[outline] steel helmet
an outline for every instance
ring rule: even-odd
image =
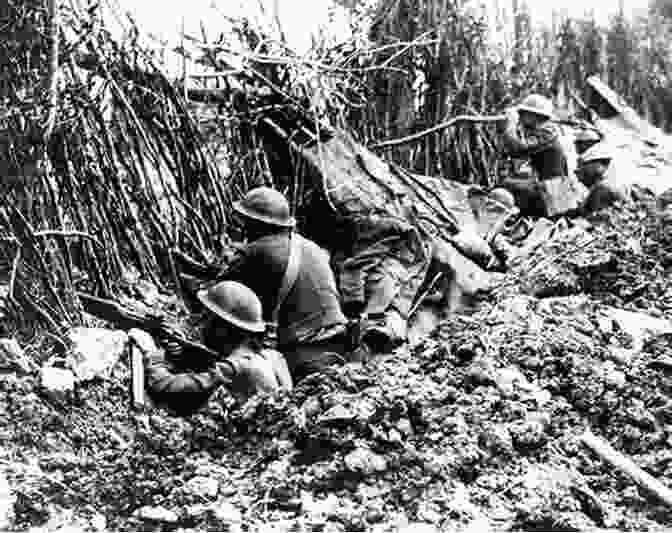
[[[233,204],[234,210],[246,217],[268,224],[281,227],[295,227],[295,219],[290,216],[290,209],[287,201],[283,194],[269,187],[259,187],[249,191],[242,200]]]
[[[497,187],[491,191],[488,195],[489,198],[494,200],[500,203],[506,207],[510,209],[516,207],[514,196],[507,190],[501,187]]]
[[[602,142],[594,145],[583,153],[578,159],[579,164],[584,164],[592,161],[603,160],[611,160],[613,157],[613,153],[610,147],[606,143]]]
[[[550,119],[554,115],[552,102],[547,98],[538,94],[532,94],[523,99],[518,108],[519,111],[527,111]]]
[[[258,297],[251,289],[240,283],[232,281],[223,281],[207,289],[200,290],[197,294],[198,299],[211,311],[228,322],[244,330],[252,332],[264,332],[266,327],[262,317],[262,305]]]

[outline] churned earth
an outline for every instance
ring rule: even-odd
[[[291,394],[278,398],[258,397],[239,405],[223,390],[216,393],[204,410],[188,418],[177,418],[162,410],[138,411],[130,405],[128,358],[123,356],[108,375],[78,382],[73,389],[56,395],[43,386],[36,368],[49,356],[49,342],[23,346],[27,364],[6,363],[0,371],[0,529],[60,530],[225,530],[364,531],[599,530],[661,530],[672,526],[671,509],[584,447],[579,438],[587,428],[666,485],[672,486],[672,333],[669,322],[672,305],[672,208],[663,197],[643,199],[632,207],[605,210],[585,220],[577,220],[514,264],[500,284],[469,311],[447,317],[428,335],[394,353],[304,379]]]

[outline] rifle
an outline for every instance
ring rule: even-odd
[[[212,264],[206,264],[198,261],[180,250],[175,249],[171,252],[182,273],[206,279],[214,279],[222,270],[223,266]]]
[[[180,361],[180,363],[191,368],[203,368],[209,366],[222,357],[219,353],[199,343],[185,339],[179,334],[167,328],[162,317],[153,315],[139,313],[123,306],[116,301],[97,297],[81,292],[77,292],[84,309],[88,313],[105,320],[111,322],[121,329],[129,330],[133,328],[142,329],[159,338],[179,343],[184,349],[186,353],[196,357],[196,361]]]

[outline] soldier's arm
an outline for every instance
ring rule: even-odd
[[[525,157],[547,148],[551,146],[557,139],[559,134],[555,128],[549,124],[545,124],[527,133],[523,136],[517,131],[515,122],[508,122],[504,134],[504,144],[510,155]]]
[[[233,260],[225,267],[221,269],[215,279],[217,282],[222,281],[235,281],[243,284],[249,287],[248,279],[252,271],[250,267],[254,253],[254,249],[252,246],[248,246],[238,251]]]
[[[173,364],[165,360],[162,355],[153,355],[145,358],[145,380],[148,391],[152,397],[160,403],[164,403],[178,412],[191,412],[201,406],[220,385],[230,386],[232,373],[228,376],[220,370],[220,365],[201,372],[193,372],[177,370]]]

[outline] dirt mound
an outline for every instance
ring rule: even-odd
[[[669,245],[658,205],[641,204],[628,211],[609,210],[593,218],[594,227],[570,229],[563,237],[587,234],[591,240],[579,253],[567,254],[548,264],[571,279],[571,291],[535,293],[522,284],[510,290],[496,292],[472,314],[452,316],[421,342],[365,364],[350,364],[329,373],[305,378],[291,395],[278,398],[255,398],[242,405],[220,390],[204,411],[183,420],[161,411],[134,414],[129,407],[126,365],[118,364],[110,378],[87,382],[59,402],[44,394],[35,377],[0,374],[0,464],[11,488],[11,523],[17,527],[77,524],[89,529],[200,529],[239,530],[264,524],[280,529],[296,527],[327,531],[424,529],[573,530],[604,528],[648,530],[670,525],[669,511],[626,478],[613,472],[579,443],[578,436],[588,427],[667,485],[672,485],[671,429],[672,425],[672,334],[631,326],[634,315],[652,320],[669,312]],[[542,262],[553,247],[572,246],[563,239],[546,243],[536,254]]]

